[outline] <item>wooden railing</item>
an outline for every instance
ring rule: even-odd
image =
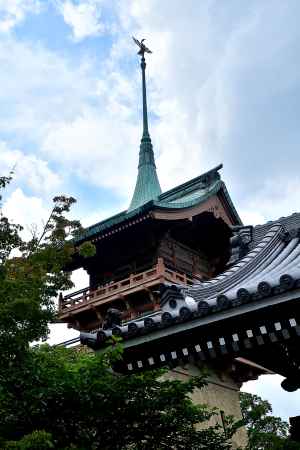
[[[158,258],[157,264],[153,268],[137,274],[131,274],[129,277],[122,280],[105,284],[95,289],[86,288],[72,293],[65,296],[59,295],[59,313],[63,313],[77,308],[86,304],[107,300],[110,297],[118,295],[125,295],[134,289],[153,281],[157,280],[157,282],[169,281],[179,284],[193,284],[194,280],[186,274],[182,274],[168,268],[165,265],[162,258]]]

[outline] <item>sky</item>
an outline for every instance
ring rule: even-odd
[[[74,196],[77,200],[73,213],[86,226],[127,208],[135,185],[141,129],[141,100],[140,71],[135,46],[130,36],[144,39],[153,52],[147,59],[148,102],[150,129],[161,186],[165,191],[219,164],[224,163],[222,175],[235,205],[245,224],[258,224],[299,211],[300,115],[300,2],[296,0],[254,0],[250,2],[207,0],[50,0],[0,0],[0,173],[5,174],[14,169],[14,179],[6,193],[3,210],[12,220],[26,225],[25,232],[29,233],[33,224],[38,227],[48,218],[53,196],[62,193]],[[276,414],[286,417],[299,414],[300,394],[287,394],[280,387],[280,377],[268,376],[247,384],[245,388],[271,400]],[[72,336],[63,326],[56,326],[51,335],[52,342]],[[81,272],[75,275],[77,287],[88,282]]]

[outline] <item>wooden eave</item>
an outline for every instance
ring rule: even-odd
[[[164,329],[155,331],[148,335],[135,337],[123,342],[124,352],[123,371],[138,371],[144,369],[168,365],[175,366],[192,358],[207,362],[222,361],[234,358],[243,357],[255,363],[259,357],[258,361],[270,372],[274,372],[287,377],[295,370],[293,361],[287,361],[280,354],[281,348],[277,346],[281,343],[288,347],[291,343],[299,346],[300,338],[300,290],[253,304],[243,306],[234,310],[221,312],[212,316],[170,326]],[[276,329],[280,323],[281,329]]]
[[[221,181],[218,171],[223,167],[220,165],[215,168],[158,196],[158,197],[131,211],[124,211],[112,217],[86,228],[77,242],[79,244],[87,240],[98,241],[112,235],[123,231],[131,226],[136,225],[150,217],[155,217],[152,213],[159,210],[170,213],[170,220],[174,220],[171,216],[175,214],[175,210],[186,218],[190,213],[194,213],[200,205],[206,205],[206,202],[213,196],[217,195],[227,213],[230,224],[240,225],[242,223],[236,211],[223,181]],[[205,207],[200,210],[205,210]]]

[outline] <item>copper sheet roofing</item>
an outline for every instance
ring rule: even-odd
[[[93,239],[97,236],[106,233],[110,230],[132,221],[143,217],[155,208],[164,209],[182,209],[191,207],[202,203],[215,194],[222,192],[229,205],[236,222],[240,224],[242,223],[228,193],[225,184],[221,179],[219,172],[223,165],[220,165],[201,175],[159,195],[154,199],[132,210],[124,211],[98,223],[86,228],[78,240],[78,242],[88,239]]]

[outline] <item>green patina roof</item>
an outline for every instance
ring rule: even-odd
[[[79,241],[92,238],[99,234],[109,231],[109,229],[122,224],[131,219],[136,218],[156,208],[171,210],[189,208],[202,203],[212,196],[222,191],[229,205],[237,224],[242,224],[229,195],[224,183],[220,178],[218,171],[223,167],[220,164],[219,166],[185,183],[157,196],[155,200],[150,200],[146,203],[141,205],[134,209],[122,212],[105,220],[100,222],[85,229]]]
[[[151,200],[155,199],[161,194],[161,190],[157,174],[156,169],[153,150],[151,140],[149,135],[143,135],[140,147],[139,160],[138,174],[135,188],[134,192],[128,212],[132,211]]]

